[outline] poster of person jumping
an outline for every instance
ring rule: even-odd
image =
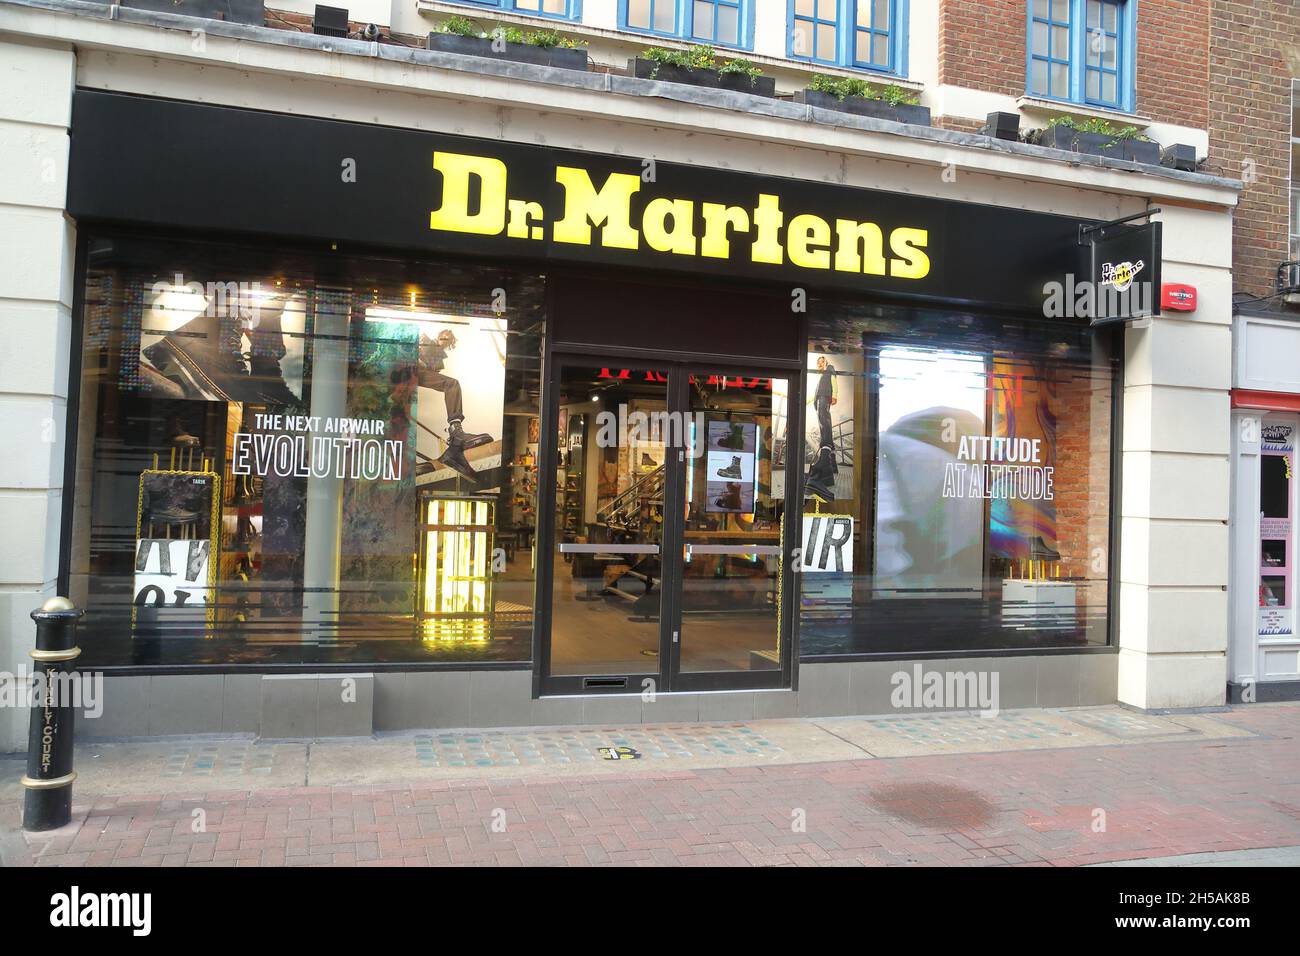
[[[501,465],[506,342],[506,319],[493,315],[487,316],[440,316],[420,323],[417,374],[417,484],[457,493],[472,493],[492,490],[485,485],[486,474]]]

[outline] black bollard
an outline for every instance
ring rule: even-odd
[[[72,783],[76,775],[73,770],[74,714],[72,689],[76,680],[74,662],[81,650],[75,645],[77,620],[85,613],[63,597],[54,597],[31,615],[37,624],[36,647],[32,652],[38,692],[30,718],[27,772],[20,780],[25,790],[23,828],[29,831],[47,831],[67,825],[71,818]]]

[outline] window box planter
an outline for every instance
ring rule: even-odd
[[[1161,149],[1158,143],[1133,139],[1116,140],[1108,134],[1082,131],[1063,126],[1044,128],[1039,144],[1043,146],[1073,152],[1085,153],[1153,165],[1161,165]]]
[[[588,55],[586,48],[539,47],[528,44],[505,42],[497,45],[504,48],[500,52],[494,51],[492,38],[468,37],[450,33],[430,32],[425,46],[429,50],[495,59],[501,59],[574,70],[584,71],[588,70]]]
[[[775,78],[763,76],[752,78],[742,74],[723,74],[713,69],[688,69],[638,57],[628,62],[627,73],[639,78],[748,93],[768,97],[775,97]]]
[[[122,0],[120,5],[126,8],[154,12],[158,12],[260,26],[265,22],[265,0],[195,0]]]
[[[842,101],[832,94],[806,89],[795,93],[794,101],[818,108],[833,110],[914,125],[931,126],[931,115],[928,106],[901,104],[894,105],[885,101],[856,96],[846,96]]]

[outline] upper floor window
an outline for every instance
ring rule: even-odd
[[[902,74],[905,48],[904,31],[906,0],[790,0],[788,55],[792,58],[838,66],[862,68]]]
[[[560,19],[577,20],[580,14],[580,0],[456,0],[468,6],[482,7],[496,10],[543,16]]]
[[[710,45],[752,49],[752,0],[619,0],[620,27],[627,30],[657,34]]]
[[[1131,0],[1030,0],[1027,89],[1033,95],[1126,111],[1133,111],[1135,28],[1135,3]]]

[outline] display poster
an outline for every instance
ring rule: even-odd
[[[853,570],[853,517],[848,515],[812,514],[805,513],[802,517],[802,546],[800,554],[799,568],[801,572],[813,574],[841,572],[851,574]]]
[[[494,314],[482,316],[426,315],[419,323],[418,393],[416,402],[418,485],[438,491],[488,492],[498,485],[497,470],[501,466],[506,352],[506,318]],[[537,441],[535,420],[530,422],[529,442]]]
[[[725,419],[707,421],[706,469],[707,480],[706,495],[706,511],[712,513],[752,514],[754,510],[756,479],[755,475],[758,441],[758,427],[756,423]]]
[[[196,611],[207,613],[214,603],[215,529],[214,510],[219,499],[220,476],[207,472],[146,470],[140,475],[133,586],[133,612],[138,618],[140,609],[148,609],[152,620],[159,620],[162,609],[169,619],[188,618]]]
[[[1295,494],[1294,483],[1296,426],[1290,422],[1266,421],[1261,431],[1259,548],[1260,562],[1257,625],[1259,635],[1268,637],[1289,636],[1295,632],[1294,569],[1294,520]]]
[[[212,543],[210,539],[167,539],[145,538],[137,541],[135,566],[133,603],[138,607],[159,608],[205,608],[213,603],[212,570]]]
[[[853,498],[854,408],[854,379],[861,371],[861,357],[847,354],[810,350],[808,357],[808,371],[803,459],[810,489],[824,500],[848,500]]]
[[[983,498],[990,500],[990,548],[995,555],[1017,561],[1059,561],[1055,481],[1058,403],[1050,377],[1036,373],[1022,361],[993,358],[990,365],[990,385],[993,397],[990,436],[962,436],[955,461],[946,468],[943,496]]]
[[[774,378],[772,382],[772,437],[771,493],[774,500],[785,500],[785,486],[786,463],[789,450],[787,438],[789,417],[788,394],[789,386],[787,378]]]
[[[802,574],[799,589],[801,605],[806,611],[849,610],[853,604],[853,582],[854,518],[848,515],[804,513],[802,517],[801,547],[796,568]]]
[[[144,304],[139,323],[139,346],[135,375],[124,374],[123,383],[158,398],[244,402],[284,406],[299,403],[303,397],[306,294],[283,290],[275,281],[205,282],[177,274],[144,290]]]

